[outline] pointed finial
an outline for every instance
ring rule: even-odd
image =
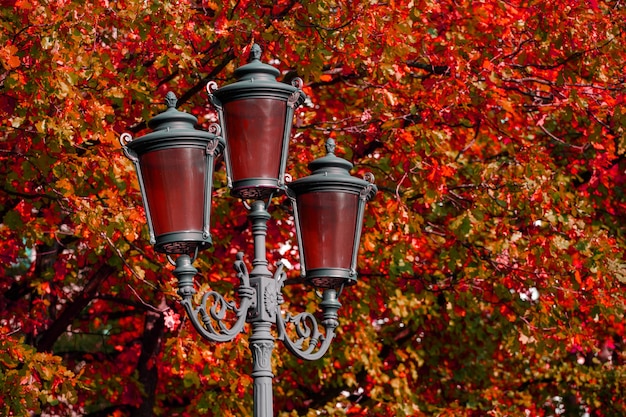
[[[251,62],[255,60],[260,60],[262,52],[261,47],[257,44],[256,43],[252,45],[250,53],[248,62]]]
[[[335,143],[334,139],[330,138],[328,138],[325,145],[326,150],[327,154],[331,154],[334,155],[335,151]]]
[[[171,108],[176,108],[177,104],[177,100],[178,101],[176,96],[173,92],[169,91],[166,95],[165,99],[168,109]]]

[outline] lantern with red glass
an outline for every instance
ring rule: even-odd
[[[276,67],[260,62],[261,48],[255,44],[251,50],[249,63],[235,70],[236,82],[217,89],[216,83],[210,82],[207,87],[211,101],[218,111],[225,143],[225,158],[228,182],[232,195],[247,199],[262,199],[284,189],[284,181],[288,152],[288,147],[295,108],[304,102],[306,96],[300,89],[302,81],[296,77],[292,86],[275,80],[280,73]]]
[[[377,190],[371,174],[366,175],[367,180],[351,176],[349,172],[353,165],[348,161],[334,154],[335,145],[333,140],[329,139],[326,145],[327,155],[309,163],[311,175],[297,180],[288,185],[294,202],[294,212],[300,252],[301,274],[308,283],[320,288],[339,288],[345,285],[355,284],[357,280],[356,264],[366,202],[373,198]]]
[[[148,125],[153,131],[135,140],[127,133],[123,134],[120,139],[125,154],[134,163],[144,204],[151,242],[157,251],[169,254],[189,254],[211,246],[212,242],[209,230],[214,160],[224,149],[223,139],[218,136],[220,128],[216,123],[210,127],[210,133],[197,129],[198,120],[195,116],[176,110],[177,100],[175,95],[170,92],[166,95],[167,110],[159,114],[149,121]]]

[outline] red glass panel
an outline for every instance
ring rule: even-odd
[[[250,178],[278,178],[282,151],[286,112],[286,102],[282,100],[266,98],[239,99],[224,105],[224,119],[227,136],[233,181],[238,181]]]
[[[191,147],[165,149],[149,152],[140,157],[140,161],[144,183],[155,235],[180,231],[202,231],[204,220],[204,201],[206,158],[205,150],[201,148]]]
[[[318,268],[342,268],[349,269],[351,265],[355,231],[357,222],[358,195],[350,193],[334,192],[312,192],[297,196],[298,210],[302,242],[304,253],[306,270],[312,270]]]

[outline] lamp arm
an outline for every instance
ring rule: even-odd
[[[279,264],[275,276],[276,277],[278,301],[279,306],[276,317],[277,339],[282,341],[286,348],[298,358],[308,360],[318,360],[326,354],[336,334],[335,330],[339,325],[337,312],[341,305],[338,301],[336,289],[325,289],[323,295],[323,299],[320,305],[323,310],[323,319],[321,323],[325,330],[324,335],[319,330],[320,325],[313,314],[305,312],[294,315],[287,313],[284,317],[280,309],[283,299],[280,289],[284,282],[286,276],[283,270],[283,265]],[[297,338],[292,341],[287,332],[288,324],[293,324]]]
[[[324,356],[328,350],[334,338],[335,334],[333,327],[326,327],[326,335],[320,333],[318,324],[314,316],[310,313],[305,312],[292,316],[289,312],[284,319],[280,313],[277,317],[277,338],[282,341],[286,348],[294,355],[299,358],[312,361],[317,360]],[[294,323],[298,339],[292,341],[287,334],[285,326],[290,323]],[[305,349],[303,347],[306,341],[308,341]]]
[[[238,254],[235,266],[240,282],[238,293],[241,300],[239,307],[233,302],[227,302],[223,296],[215,291],[208,291],[203,294],[200,304],[194,307],[193,298],[196,292],[193,285],[193,277],[197,274],[197,270],[192,264],[191,258],[187,255],[182,255],[176,259],[174,274],[178,279],[178,293],[182,299],[180,303],[185,308],[187,315],[195,329],[204,339],[215,342],[227,342],[232,340],[243,331],[248,310],[254,302],[255,291],[250,285],[247,270],[242,260],[242,254]],[[236,322],[228,327],[225,322],[229,311],[235,314]]]

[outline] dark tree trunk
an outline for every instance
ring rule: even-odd
[[[155,311],[148,311],[145,318],[143,335],[141,340],[142,348],[137,367],[139,382],[143,385],[144,398],[135,415],[137,417],[152,417],[155,400],[155,394],[158,381],[158,370],[156,363],[160,351],[165,330],[163,313]],[[161,304],[161,310],[166,308],[165,299]]]
[[[80,292],[72,302],[68,304],[59,316],[38,339],[35,345],[38,350],[47,352],[51,351],[54,344],[59,337],[76,318],[79,314],[92,300],[97,294],[98,289],[103,282],[112,274],[117,270],[114,267],[106,264],[103,264],[93,270],[82,292]]]

